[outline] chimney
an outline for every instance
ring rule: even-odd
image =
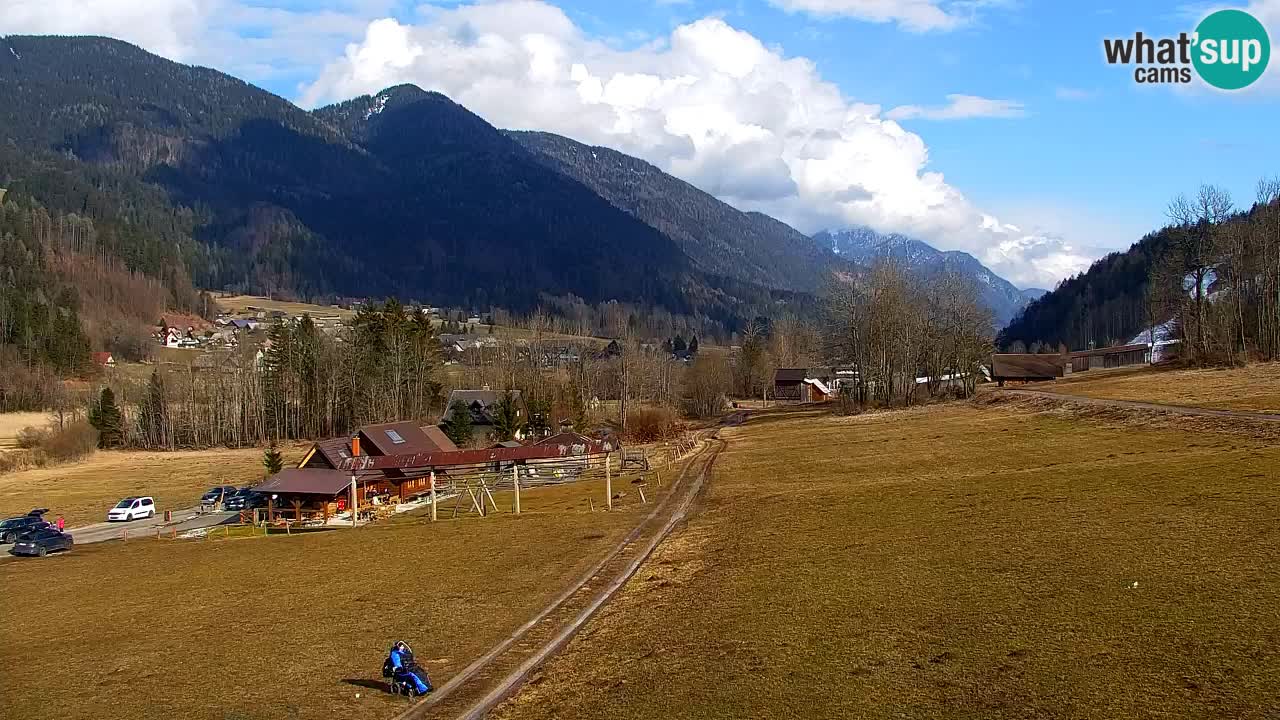
[[[353,435],[351,442],[351,455],[354,457],[358,457],[360,454],[360,442],[359,435]]]

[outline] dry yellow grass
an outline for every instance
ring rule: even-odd
[[[11,413],[0,413],[0,451],[17,449],[17,434],[26,427],[45,427],[52,417],[47,413],[39,412],[13,412]]]
[[[56,717],[61,718],[279,718],[390,717],[408,702],[384,693],[379,672],[385,652],[396,638],[410,642],[438,685],[519,626],[608,551],[649,509],[630,501],[613,512],[587,512],[588,498],[603,499],[601,481],[525,491],[523,516],[503,514],[432,523],[421,517],[404,517],[379,525],[306,534],[209,541],[138,540],[90,545],[42,560],[0,559],[0,583],[6,599],[0,610],[0,718]]]
[[[337,315],[344,319],[352,317],[356,314],[352,310],[323,305],[275,300],[258,296],[239,295],[226,297],[216,297],[216,303],[222,311],[237,313],[248,312],[248,308],[252,306],[261,310],[281,310],[291,315],[308,313],[312,315]]]
[[[0,475],[0,516],[24,513],[34,506],[50,508],[53,513],[61,514],[70,526],[102,521],[108,509],[123,497],[140,494],[153,495],[160,510],[191,507],[208,487],[225,484],[241,486],[262,480],[262,449],[248,448],[174,452],[100,451],[82,461]],[[283,448],[287,462],[296,462],[304,453],[304,445]]]
[[[960,405],[843,419],[813,414],[764,415],[723,434],[729,441],[699,513],[644,566],[620,596],[495,717],[504,718],[1019,718],[1268,717],[1280,703],[1280,614],[1279,447],[1262,439],[1137,427],[1003,406]]]
[[[1243,368],[1192,370],[1152,370],[1111,374],[1091,378],[1088,373],[1073,377],[1068,381],[1048,385],[1043,389],[1097,398],[1136,401],[1210,408],[1280,413],[1280,363],[1259,363]]]

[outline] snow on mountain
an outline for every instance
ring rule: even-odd
[[[926,275],[955,271],[972,278],[981,287],[983,299],[993,312],[998,327],[1003,327],[1024,307],[1031,301],[1023,292],[987,268],[971,255],[958,251],[941,251],[922,241],[899,234],[881,234],[865,227],[855,227],[844,230],[819,232],[814,239],[845,259],[862,264],[869,264],[880,257],[891,257],[901,262],[908,268]]]

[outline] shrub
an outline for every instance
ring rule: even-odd
[[[656,442],[676,435],[678,431],[675,415],[669,408],[642,408],[633,412],[629,412],[627,418],[626,439],[631,442],[641,443]]]
[[[55,422],[43,428],[27,427],[18,432],[17,441],[20,447],[28,451],[23,463],[29,466],[42,466],[48,464],[78,460],[91,454],[98,446],[98,431],[86,421],[79,420],[65,424],[61,429]]]

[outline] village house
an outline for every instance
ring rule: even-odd
[[[473,444],[484,447],[494,433],[493,413],[502,393],[486,389],[480,390],[453,390],[449,396],[441,423],[446,423],[452,418],[455,402],[461,402],[470,411]],[[516,405],[516,415],[522,421],[528,421],[528,411],[521,391],[514,389],[513,394]],[[516,435],[517,440],[523,439],[524,433],[519,431]]]
[[[109,368],[113,368],[116,366],[116,362],[113,356],[110,352],[94,352],[91,356],[93,362],[100,367]]]

